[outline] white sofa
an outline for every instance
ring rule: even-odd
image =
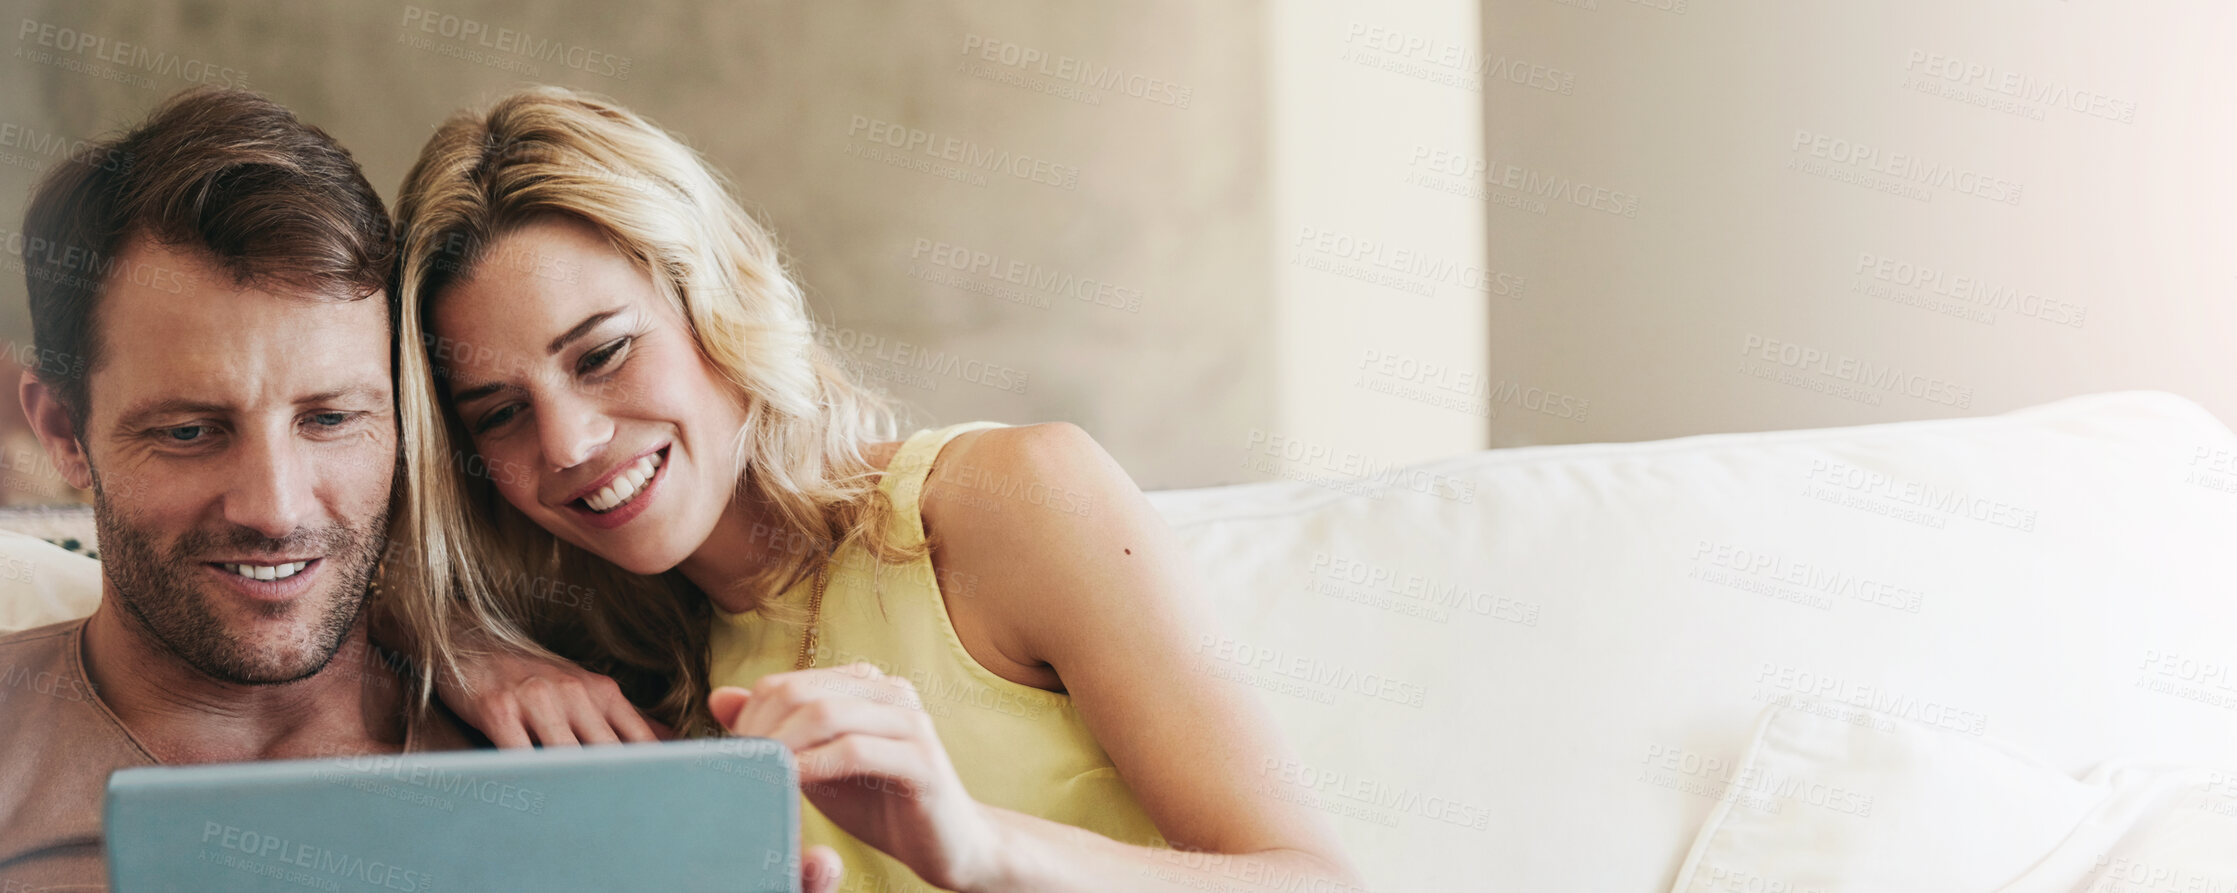
[[[1202,563],[1233,642],[1208,642],[1199,657],[1225,675],[1240,667],[1263,688],[1306,765],[1271,769],[1263,781],[1291,796],[1304,792],[1330,813],[1376,891],[1666,891],[1767,705],[1780,700],[1866,724],[1887,722],[1852,703],[2002,742],[2074,773],[2115,756],[2217,765],[2237,754],[2237,437],[2198,406],[2168,394],[2127,393],[2080,398],[1990,418],[1483,452],[1421,466],[1474,490],[1408,479],[1378,498],[1286,481],[1155,495]],[[1477,608],[1424,618],[1417,593],[1450,587]],[[1371,691],[1390,679],[1426,690],[1418,706]],[[1488,597],[1536,606],[1535,623],[1523,623]],[[1749,878],[1729,878],[1729,890],[1764,890]]]
[[[1260,790],[1326,811],[1376,890],[1658,891],[1668,889],[1698,828],[1725,792],[1759,715],[1774,702],[1866,727],[1900,721],[1999,742],[2074,773],[2114,756],[2196,763],[2228,762],[2237,731],[2237,437],[2198,406],[2164,393],[2091,396],[1989,418],[1600,445],[1494,450],[1426,464],[1374,488],[1283,481],[1151,495],[1200,561],[1223,622],[1191,655],[1200,671],[1258,687],[1301,757],[1260,772]],[[89,609],[91,563],[10,539],[11,553],[36,553],[47,601],[0,605],[0,626]]]

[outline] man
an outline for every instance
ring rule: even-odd
[[[385,532],[397,455],[385,290],[394,248],[384,208],[348,153],[277,105],[245,93],[197,90],[172,99],[139,128],[58,166],[37,191],[27,217],[24,258],[40,366],[24,375],[19,392],[33,431],[68,482],[93,489],[102,562],[102,600],[92,617],[0,638],[0,661],[15,677],[57,680],[35,691],[9,690],[0,702],[0,880],[37,886],[103,883],[99,806],[109,772],[126,767],[471,747],[472,733],[437,710],[421,715],[402,681],[368,646],[361,614]]]
[[[0,679],[40,679],[40,685],[0,686],[0,884],[10,890],[105,884],[99,805],[111,771],[138,766],[426,751],[486,744],[439,705],[421,711],[417,694],[367,637],[368,587],[383,551],[398,457],[391,363],[393,234],[381,202],[345,149],[277,104],[245,92],[197,88],[170,99],[138,128],[61,164],[39,187],[27,215],[24,254],[39,365],[21,378],[20,397],[34,433],[68,482],[94,491],[102,569],[101,602],[91,617],[0,637]],[[810,889],[831,890],[838,878],[821,859],[812,861]]]

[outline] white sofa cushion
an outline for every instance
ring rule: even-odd
[[[2057,848],[2104,798],[2105,791],[1980,737],[1904,719],[1890,719],[1884,730],[1783,707],[1770,708],[1742,762],[1717,781],[1727,792],[1707,820],[1673,887],[1673,893],[1712,893],[1740,889],[1829,892],[1892,891],[1915,893],[1999,890]]]
[[[1972,893],[2069,893],[2073,891],[2225,889],[2237,873],[2237,774],[2209,767],[2169,767],[2107,762],[2081,780],[1973,735],[1895,718],[1883,729],[1780,706],[1770,710],[1680,872],[1672,893],[1723,893],[1746,890],[1827,893]]]
[[[2080,398],[1990,418],[1485,452],[1424,465],[1378,497],[1293,481],[1152,494],[1202,566],[1225,629],[1199,642],[1198,668],[1258,685],[1300,754],[1299,765],[1267,767],[1262,789],[1324,809],[1376,890],[1666,890],[1765,706],[1778,702],[1864,724],[1889,722],[1872,710],[2009,743],[2073,775],[2114,755],[2212,766],[2237,746],[2237,548],[2237,438],[2202,409],[2170,394],[2130,393]]]
[[[0,530],[0,634],[91,615],[101,597],[100,564],[91,558],[65,550],[40,539],[16,531]]]

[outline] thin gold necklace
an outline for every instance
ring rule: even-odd
[[[810,603],[810,613],[794,670],[803,670],[809,668],[819,641],[820,607],[827,583],[829,564],[828,560],[819,560]]]

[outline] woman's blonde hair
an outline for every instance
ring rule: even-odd
[[[745,422],[734,440],[740,477],[731,499],[754,499],[777,529],[753,532],[773,545],[771,560],[735,584],[733,595],[758,606],[808,575],[841,545],[858,542],[881,564],[914,559],[925,547],[898,548],[884,535],[893,511],[860,447],[897,434],[894,413],[882,399],[856,383],[816,340],[801,290],[784,268],[775,238],[741,209],[724,180],[696,152],[645,119],[601,97],[546,85],[508,94],[482,113],[454,114],[429,140],[402,186],[396,218],[400,233],[398,401],[404,464],[397,532],[418,544],[418,560],[396,562],[386,576],[392,611],[409,636],[424,682],[457,678],[459,659],[487,645],[567,656],[616,679],[633,702],[686,735],[716,731],[705,705],[711,605],[680,573],[635,576],[542,530],[503,500],[494,480],[516,470],[487,468],[444,398],[430,353],[473,346],[442,343],[428,331],[431,308],[447,287],[470,276],[495,242],[527,222],[560,214],[591,224],[640,267],[685,319],[701,353],[743,403]]]

